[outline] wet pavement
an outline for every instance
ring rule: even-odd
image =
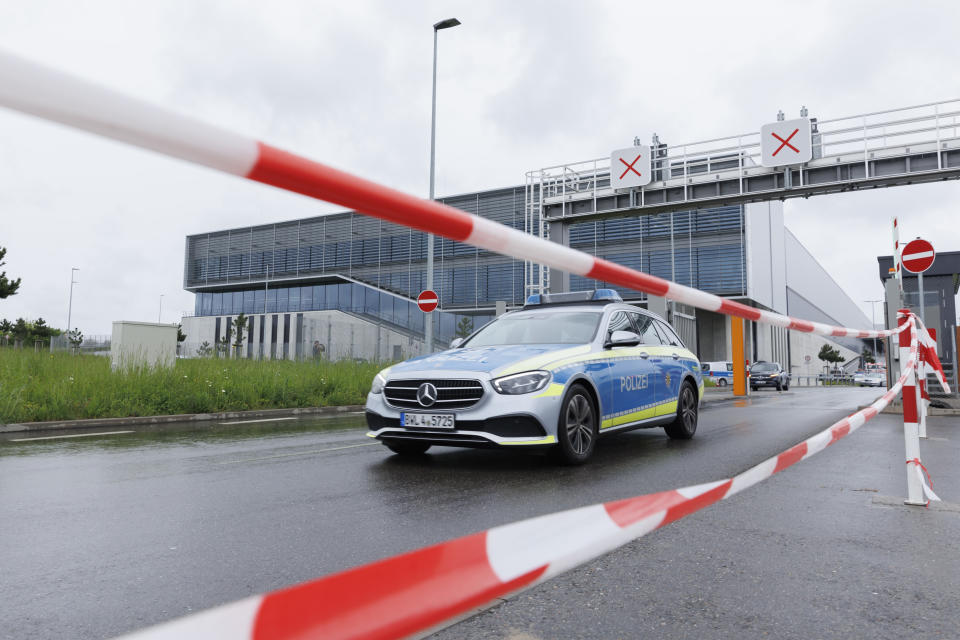
[[[554,467],[543,455],[437,448],[422,460],[400,460],[364,436],[361,416],[60,432],[0,435],[0,638],[104,638],[428,544],[543,513],[728,477],[815,433],[878,395],[872,389],[800,389],[711,406],[704,411],[695,440],[670,442],[659,428],[605,438],[592,463],[580,468]],[[903,439],[896,417],[883,415],[849,438],[759,486],[683,520],[438,634],[444,638],[483,637],[870,637],[898,636],[951,637],[937,631],[957,628],[956,594],[960,591],[959,512],[886,506],[874,498],[903,494]],[[958,502],[956,418],[932,419],[930,439],[921,449],[944,500]]]

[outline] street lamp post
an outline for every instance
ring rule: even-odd
[[[436,117],[437,56],[438,30],[451,28],[462,24],[455,18],[450,18],[439,22],[433,25],[434,34],[432,96],[430,158],[429,199],[433,202],[435,195],[435,141]],[[426,290],[433,290],[433,270],[434,236],[428,232],[427,239]],[[427,353],[431,353],[433,349],[433,323],[431,315],[425,314],[425,347]]]
[[[71,268],[71,281],[69,299],[68,308],[68,312],[67,333],[71,332],[72,312],[72,297],[74,283],[78,285],[79,281],[75,281],[74,277],[76,272],[79,272],[79,268]]]

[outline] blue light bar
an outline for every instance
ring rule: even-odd
[[[587,303],[594,302],[622,302],[622,299],[616,291],[611,289],[598,289],[591,291],[583,291],[560,293],[556,293],[534,294],[529,296],[526,301],[523,307],[565,304]]]
[[[623,301],[620,295],[619,295],[614,289],[596,289],[591,300],[600,301],[621,302]]]

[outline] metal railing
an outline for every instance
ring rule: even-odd
[[[950,100],[826,120],[812,119],[813,160],[805,165],[791,168],[798,173],[799,183],[789,186],[800,187],[807,185],[809,171],[841,164],[848,166],[853,163],[862,165],[862,175],[838,178],[836,182],[879,177],[871,174],[871,163],[879,159],[926,153],[936,154],[936,162],[929,171],[944,170],[943,150],[960,149],[960,99]],[[654,182],[649,186],[630,190],[630,207],[645,207],[647,191],[673,188],[684,193],[670,204],[681,205],[711,198],[693,197],[691,191],[695,185],[707,182],[736,181],[740,186],[732,194],[745,194],[744,181],[752,177],[784,173],[784,168],[761,167],[760,134],[756,131],[702,141],[671,145],[655,144],[651,150]],[[584,216],[597,211],[596,202],[598,197],[610,195],[610,157],[603,157],[584,161],[551,166],[527,173],[527,185],[537,187],[542,212],[549,214],[542,205],[572,201],[593,201],[593,206],[585,206],[575,213],[564,210],[562,215]],[[748,193],[757,194],[763,191],[750,189]],[[901,174],[883,173],[887,177]],[[818,180],[817,185],[830,184]],[[781,190],[773,187],[770,192]]]

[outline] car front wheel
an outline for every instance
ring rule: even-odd
[[[557,434],[559,443],[554,453],[561,463],[573,465],[584,464],[594,452],[598,435],[598,424],[597,413],[591,398],[581,385],[574,385],[568,391],[561,406]]]
[[[674,421],[665,427],[666,434],[672,439],[692,439],[697,427],[698,417],[698,404],[696,392],[691,384],[686,383],[682,386],[678,399],[677,415]]]

